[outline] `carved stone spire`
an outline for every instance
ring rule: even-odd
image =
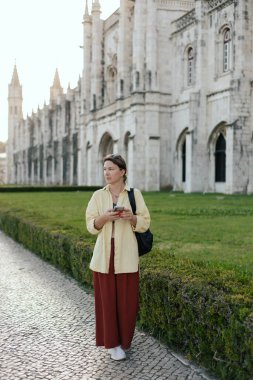
[[[85,9],[84,15],[83,17],[83,21],[85,22],[90,21],[90,17],[88,7],[88,0],[86,0]]]
[[[55,74],[54,78],[53,87],[58,89],[61,88],[62,88],[61,85],[59,75],[58,70],[57,68]]]
[[[99,0],[94,0],[92,4],[92,14],[97,13],[101,14],[99,13],[101,13],[101,9],[100,2]]]
[[[16,65],[15,63],[12,77],[11,84],[11,85],[16,87],[20,86],[20,83],[18,74]]]
[[[57,68],[55,74],[53,84],[50,88],[50,100],[52,101],[56,101],[58,96],[63,94],[63,89],[61,85],[59,75],[58,70]]]

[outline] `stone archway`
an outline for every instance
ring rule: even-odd
[[[186,141],[187,137],[188,127],[187,127],[182,130],[177,140],[176,147],[176,168],[175,188],[181,190],[185,190],[185,185],[187,178],[187,146]]]
[[[209,164],[209,168],[208,172],[209,178],[209,191],[220,192],[225,192],[226,184],[226,164],[227,132],[227,123],[221,122],[214,128],[208,140]]]
[[[99,182],[104,183],[103,170],[103,158],[109,154],[115,153],[113,151],[114,146],[114,142],[111,135],[107,132],[102,136],[102,137],[99,144],[99,151],[98,170],[98,174]]]
[[[216,141],[215,148],[215,182],[225,182],[226,180],[226,141],[224,136],[221,132],[220,134]]]

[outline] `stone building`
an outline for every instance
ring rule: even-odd
[[[157,190],[171,186],[174,190],[230,193],[253,192],[253,122],[252,118],[253,102],[252,92],[253,86],[253,25],[253,3],[246,0],[120,0],[120,7],[107,20],[100,20],[100,0],[93,0],[90,14],[86,0],[83,21],[83,72],[76,88],[63,92],[57,70],[50,92],[50,102],[24,120],[22,114],[22,89],[15,66],[9,90],[9,102],[8,179],[9,183],[103,185],[102,159],[106,154],[119,152],[125,156],[128,164],[128,177],[130,185],[146,190]]]
[[[7,162],[7,156],[5,152],[1,153],[0,151],[0,185],[6,184],[7,176],[6,170]]]

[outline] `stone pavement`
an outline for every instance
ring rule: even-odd
[[[111,360],[106,350],[95,347],[94,326],[94,305],[93,296],[80,287],[76,281],[62,273],[0,232],[0,380],[7,380],[118,380],[166,380],[196,380],[211,379],[202,371],[174,353],[155,339],[139,331],[136,332],[131,349],[127,353],[127,360],[120,362]]]

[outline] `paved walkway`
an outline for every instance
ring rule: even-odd
[[[120,362],[112,361],[105,349],[94,347],[94,305],[93,296],[80,287],[75,280],[64,275],[59,271],[13,241],[0,231],[0,380],[107,380],[166,380],[199,380],[208,379],[204,372],[176,355],[158,341],[144,333],[136,331],[132,346],[127,355],[127,360]]]

